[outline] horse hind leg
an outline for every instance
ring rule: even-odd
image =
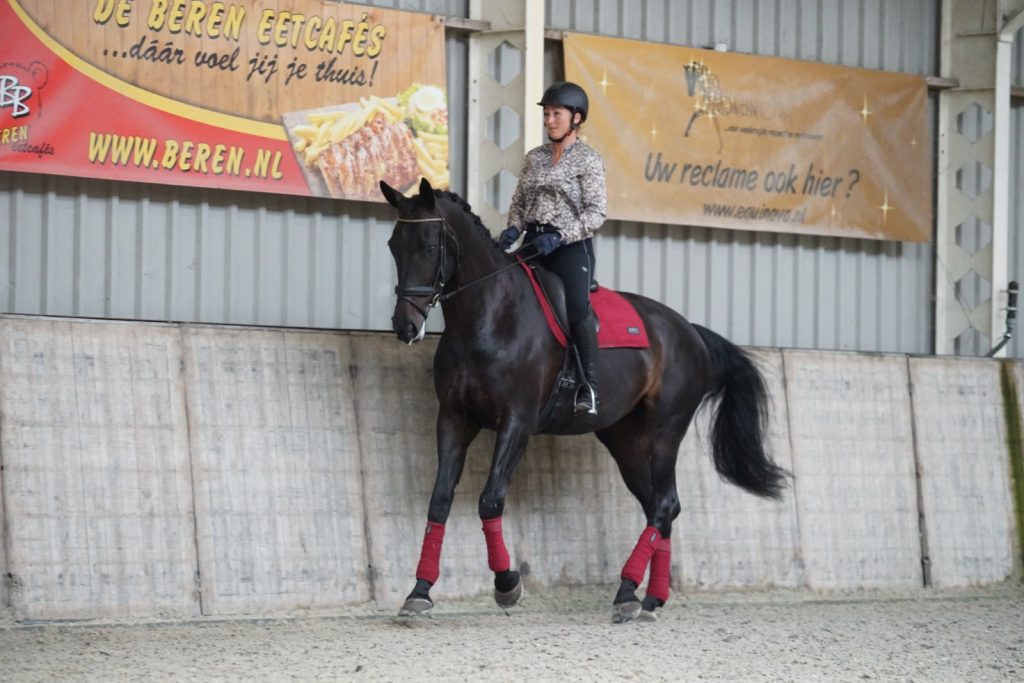
[[[650,565],[650,574],[646,594],[641,604],[641,611],[638,618],[645,621],[655,621],[657,617],[656,610],[665,605],[669,597],[671,580],[671,536],[664,536],[660,540],[653,553]]]
[[[643,604],[637,597],[636,592],[643,579],[655,551],[661,539],[661,534],[650,522],[642,533],[620,574],[621,583],[613,602],[613,623],[627,623],[639,618],[644,611]]]
[[[622,570],[620,587],[613,602],[613,623],[625,623],[637,619],[644,621],[656,621],[656,610],[665,605],[669,597],[671,580],[671,525],[681,509],[676,491],[673,473],[668,490],[662,490],[662,486],[655,486],[655,511]],[[645,597],[642,601],[638,600],[636,592],[649,568],[649,574]]]
[[[675,466],[678,448],[689,422],[689,416],[677,430],[678,435],[645,432],[644,438],[637,439],[638,430],[630,426],[599,434],[599,438],[608,447],[616,461],[627,487],[641,503],[648,522],[620,574],[621,583],[613,602],[613,623],[625,623],[638,619],[653,621],[656,617],[656,609],[664,605],[669,596],[671,555],[671,526],[681,509],[675,483]],[[650,573],[646,595],[642,602],[635,594],[649,569]]]

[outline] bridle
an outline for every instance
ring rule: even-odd
[[[455,260],[451,273],[458,267],[458,241],[450,232],[443,216],[425,218],[396,218],[398,223],[425,223],[436,222],[440,223],[439,238],[439,257],[437,270],[431,286],[422,285],[416,286],[403,285],[400,281],[395,288],[395,292],[399,299],[405,301],[415,308],[426,321],[429,311],[445,298],[442,294],[446,281],[446,268],[448,256],[447,242],[449,237],[455,245]],[[411,297],[430,297],[425,308],[416,303]]]
[[[397,223],[424,223],[437,222],[441,224],[439,235],[439,254],[438,267],[431,285],[411,286],[400,283],[394,288],[398,299],[406,302],[418,311],[425,321],[430,310],[464,290],[502,272],[540,256],[539,252],[523,257],[517,257],[514,262],[490,272],[451,291],[445,292],[448,252],[447,243],[449,237],[455,246],[455,255],[453,267],[448,272],[448,277],[458,269],[460,255],[458,239],[450,231],[443,216],[423,218],[396,218]],[[410,297],[429,297],[427,305],[423,308]]]

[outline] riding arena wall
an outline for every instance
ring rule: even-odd
[[[348,330],[387,331],[394,302],[393,262],[385,244],[395,217],[387,205],[9,172],[0,172],[0,312],[14,314]],[[935,283],[958,281],[963,275],[956,264],[938,263],[934,244],[789,234],[615,220],[607,222],[597,234],[597,277],[605,285],[654,298],[739,344],[753,346],[924,354],[935,352]],[[566,31],[698,47],[721,45],[732,52],[939,77],[940,8],[939,0],[736,2],[732,0],[594,0],[547,0],[544,25],[554,34]],[[487,140],[469,138],[469,72],[487,73],[486,64],[470,64],[469,32],[448,30],[446,40],[452,188],[466,197],[470,182],[486,183],[490,178],[469,178],[467,156]],[[468,18],[467,0],[374,0],[365,4]],[[1024,109],[1015,98],[1011,124],[1011,187],[1024,187]],[[966,279],[958,300],[967,312],[989,295],[988,282]],[[563,76],[560,41],[545,42],[545,83]],[[1024,273],[1024,240],[1012,229],[1006,255],[1008,273]],[[980,355],[992,348],[987,335],[970,333],[961,354]],[[1024,226],[1024,193],[1011,193],[1010,226]],[[1024,31],[1015,38],[1015,84],[1022,85]],[[940,94],[933,89],[928,100],[933,141]],[[1005,349],[1009,357],[1024,357],[1024,343],[1013,337]],[[488,220],[487,226],[495,235],[505,226]],[[431,320],[429,331],[440,332],[439,321]]]
[[[437,336],[410,347],[382,334],[3,316],[0,320],[0,527],[1,601],[19,621],[252,614],[364,604],[396,608],[412,585],[436,463],[431,363]],[[829,591],[869,588],[943,588],[1000,583],[1020,577],[1020,397],[1024,365],[1017,361],[779,349],[750,348],[767,378],[771,399],[770,450],[794,476],[782,501],[763,501],[719,480],[706,449],[709,412],[703,409],[680,451],[676,474],[683,509],[673,528],[672,584],[677,597],[696,591],[789,589]],[[613,584],[645,521],[608,454],[592,435],[574,437],[535,436],[511,486],[504,526],[513,563],[525,573],[527,591],[568,584]],[[476,502],[486,477],[493,437],[484,432],[473,446],[449,521],[435,598],[482,594],[492,589]]]

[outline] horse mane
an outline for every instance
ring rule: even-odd
[[[496,243],[490,232],[483,223],[480,217],[474,213],[469,203],[455,192],[447,190],[434,189],[435,198],[448,200],[462,210],[471,217],[473,222],[489,242]]]

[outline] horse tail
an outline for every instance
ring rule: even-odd
[[[768,421],[768,395],[762,374],[748,354],[715,332],[698,325],[694,325],[710,354],[712,382],[705,398],[718,400],[711,432],[712,450],[716,471],[727,480],[751,493],[767,498],[779,499],[786,485],[787,471],[775,464],[765,450],[765,440]]]

